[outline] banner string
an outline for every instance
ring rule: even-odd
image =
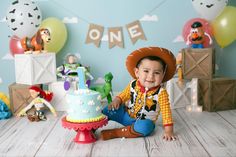
[[[72,10],[65,7],[65,6],[54,0],[49,1],[52,2],[53,2],[54,6],[55,4],[57,5],[61,8],[65,9],[65,10],[74,16],[75,16],[80,20],[88,24],[92,23],[94,22],[91,22],[88,20],[78,15],[77,14],[77,13]],[[157,9],[167,2],[169,0],[163,0],[156,5],[151,10],[146,13],[146,14],[150,15],[151,14]],[[102,26],[104,26],[103,24]]]
[[[77,13],[76,13],[72,10],[69,9],[65,7],[61,4],[55,1],[56,0],[54,0],[49,1],[54,3],[52,4],[55,4],[59,6],[59,7],[64,9],[70,13],[71,14],[75,16],[82,21],[85,21],[83,22],[90,24],[88,23],[92,23],[86,19],[82,17],[77,15]]]
[[[148,12],[147,13],[148,15],[152,14],[152,13],[166,2],[168,1],[166,0],[161,1],[159,4],[158,4],[152,9]]]

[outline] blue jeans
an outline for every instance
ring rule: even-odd
[[[132,119],[126,111],[125,110],[125,106],[121,104],[118,110],[111,111],[113,110],[108,110],[108,106],[105,107],[102,112],[107,116],[109,120],[112,120],[117,122],[125,126],[128,126],[133,125],[133,127],[134,131],[143,135],[143,136],[147,136],[151,134],[154,130],[155,129],[155,125],[153,121],[149,119],[143,119],[137,120],[133,118]]]

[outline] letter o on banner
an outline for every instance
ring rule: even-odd
[[[101,33],[98,31],[100,30],[94,29],[89,32],[89,37],[93,40],[97,40],[101,37]]]
[[[104,27],[99,25],[94,24],[90,24],[89,29],[87,34],[86,43],[86,44],[91,43],[93,43],[97,46],[95,47],[99,47],[101,40],[104,29]]]

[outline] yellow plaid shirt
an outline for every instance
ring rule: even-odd
[[[151,89],[145,92],[144,86],[143,88],[138,81],[134,80],[120,93],[117,97],[121,99],[122,103],[125,103],[129,101],[129,103],[127,106],[127,111],[132,118],[139,118],[140,115],[143,116],[142,119],[150,119],[154,121],[156,121],[161,112],[162,115],[163,123],[164,126],[173,125],[172,115],[171,112],[169,100],[167,90],[159,86]],[[145,107],[144,110],[142,110],[142,109],[145,103]]]

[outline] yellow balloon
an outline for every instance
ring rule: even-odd
[[[45,43],[45,50],[47,50],[49,52],[54,52],[56,53],[60,51],[64,45],[67,39],[67,30],[65,24],[60,20],[56,18],[52,17],[51,17],[42,21],[40,28],[47,28],[49,30],[51,37],[51,39],[49,43]]]
[[[4,93],[0,92],[0,100],[2,100],[8,107],[10,110],[10,100],[9,99]]]
[[[236,7],[228,6],[227,6],[219,16],[212,22],[213,32],[215,38],[218,44],[223,48],[226,46],[227,46],[233,42],[236,38],[236,16],[235,18],[236,12]]]

